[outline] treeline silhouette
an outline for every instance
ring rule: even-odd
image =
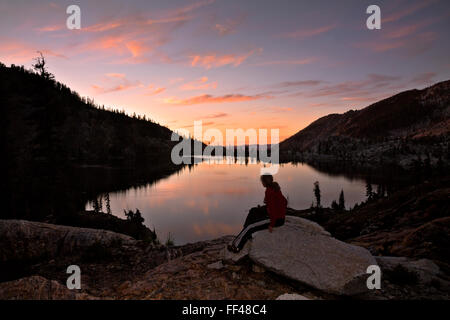
[[[97,106],[92,99],[83,97],[63,84],[52,79],[14,65],[10,67],[0,64],[0,85],[2,96],[2,107],[6,144],[6,151],[9,156],[20,162],[35,161],[54,163],[68,162],[79,164],[99,164],[132,165],[146,163],[162,163],[168,161],[173,143],[169,140],[173,131],[146,118],[137,115],[129,116],[123,110],[115,109],[106,110],[104,106]]]
[[[151,177],[151,182],[181,168],[172,164],[170,157],[172,146],[178,142],[171,142],[172,131],[145,117],[137,116],[128,116],[123,110],[115,109],[108,110],[103,106],[96,105],[92,99],[85,98],[58,81],[45,68],[45,62],[38,58],[35,65],[36,73],[21,66],[12,65],[8,67],[0,62],[0,100],[1,110],[0,125],[2,133],[1,148],[4,159],[2,185],[2,194],[5,198],[1,217],[51,221],[55,217],[67,216],[83,209],[83,202],[93,198],[94,193],[106,191],[98,176],[86,177],[78,171],[74,172],[73,168],[89,166],[97,166],[119,168],[135,172],[139,169],[139,174],[129,173],[127,177]]]

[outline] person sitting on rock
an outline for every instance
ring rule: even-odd
[[[244,228],[228,246],[228,250],[236,253],[241,250],[254,232],[268,228],[269,232],[272,232],[274,227],[278,227],[284,225],[287,205],[287,201],[281,192],[279,184],[273,181],[273,175],[262,175],[261,178],[262,185],[266,188],[264,202],[266,206],[251,209],[244,224]]]

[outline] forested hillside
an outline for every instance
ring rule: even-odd
[[[62,163],[67,162],[78,164],[107,164],[126,165],[163,163],[169,159],[172,143],[170,139],[172,131],[144,118],[127,116],[122,110],[109,111],[95,105],[89,99],[81,97],[65,85],[26,70],[22,67],[6,67],[0,64],[0,89],[2,100],[2,116],[4,135],[6,139],[5,152],[11,160],[18,163],[33,161]]]
[[[2,217],[16,217],[42,220],[46,216],[58,216],[72,213],[83,208],[83,204],[90,192],[94,193],[105,189],[107,184],[112,182],[111,178],[101,181],[83,172],[73,171],[78,167],[93,166],[132,170],[127,176],[146,181],[152,181],[180,169],[171,163],[170,155],[172,146],[176,143],[171,141],[171,130],[154,122],[138,116],[130,117],[122,111],[112,109],[108,110],[79,95],[68,87],[54,80],[50,73],[36,73],[17,66],[7,67],[0,63],[1,148],[5,163],[3,167],[2,192],[6,199],[2,212]],[[113,184],[126,186],[137,182],[123,179]]]
[[[437,165],[443,162],[450,162],[448,157],[450,130],[450,81],[445,81],[421,90],[409,90],[380,101],[360,110],[351,110],[341,114],[330,114],[315,121],[291,137],[280,143],[280,151],[282,159],[291,160],[296,157],[309,159],[328,156],[333,160],[339,159],[368,162],[372,163],[385,161],[406,166],[411,166],[416,162],[424,159],[433,165]]]

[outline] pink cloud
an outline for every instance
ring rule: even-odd
[[[388,75],[376,74],[369,74],[362,80],[340,82],[333,84],[310,88],[306,91],[296,93],[295,96],[301,96],[309,98],[334,97],[342,101],[361,101],[365,100],[369,101],[373,95],[385,91],[387,88],[390,92],[392,86],[397,85],[401,79],[401,77]]]
[[[254,54],[262,51],[262,49],[256,49],[242,55],[227,54],[229,55],[223,55],[215,53],[212,53],[204,55],[196,55],[190,56],[191,62],[190,61],[191,66],[195,67],[199,66],[207,69],[220,67],[228,65],[231,65],[235,67],[241,64],[251,56]]]
[[[195,90],[202,90],[213,89],[217,88],[217,82],[208,82],[208,78],[206,77],[201,77],[203,78],[186,83],[181,86],[180,85],[180,90],[186,91]]]
[[[204,1],[197,1],[185,6],[158,12],[157,16],[150,18],[146,17],[143,13],[129,16],[111,21],[109,20],[101,21],[91,26],[85,27],[78,31],[81,40],[71,46],[70,50],[78,54],[94,51],[101,51],[117,63],[131,64],[144,63],[154,60],[158,60],[164,62],[172,62],[168,55],[161,51],[161,47],[171,40],[173,32],[178,29],[189,20],[194,19],[192,13],[196,10],[213,3],[215,0],[206,0]],[[155,14],[153,12],[148,15]]]
[[[202,95],[188,98],[185,99],[171,98],[164,99],[164,103],[168,104],[177,105],[192,105],[209,103],[211,104],[224,103],[239,102],[257,100],[261,99],[268,98],[267,96],[259,95],[250,96],[246,95],[238,94],[230,94],[222,96],[213,96],[205,94],[206,95]]]
[[[38,55],[37,51],[41,51],[45,57],[54,57],[66,59],[68,58],[64,55],[56,52],[52,50],[46,48],[42,48],[38,45],[26,44],[22,42],[3,38],[0,42],[0,60],[5,61],[12,61],[12,63],[23,63],[28,62],[37,57]]]
[[[154,87],[154,85],[149,85],[148,88],[148,92],[144,95],[151,96],[158,95],[166,90],[166,88],[162,87]]]
[[[361,48],[366,48],[376,52],[386,52],[391,50],[403,48],[402,52],[408,55],[416,54],[430,49],[431,45],[437,38],[437,34],[434,32],[424,32],[413,35],[415,36],[405,37],[411,29],[407,30],[405,29],[403,32],[405,36],[404,38],[397,38],[401,36],[401,30],[396,34],[390,34],[391,38],[389,39],[380,39],[376,41],[371,42],[359,43],[353,46]]]
[[[209,122],[202,122],[202,126],[209,126],[215,124],[215,122],[211,121],[207,121]],[[193,126],[195,125],[192,124],[188,125],[182,126],[182,128],[186,128],[195,127]]]
[[[139,63],[148,61],[147,55],[153,52],[155,47],[158,47],[163,43],[159,42],[154,42],[150,43],[144,40],[135,40],[131,37],[127,35],[112,36],[108,35],[94,39],[82,45],[81,51],[103,51],[110,54],[114,54],[124,58],[120,61],[123,63]]]
[[[96,94],[102,94],[120,91],[126,90],[130,88],[134,87],[134,85],[128,84],[120,84],[114,87],[106,88],[96,85],[92,85],[92,88]]]
[[[104,84],[100,85],[95,84],[91,86],[91,87],[95,94],[103,94],[115,92],[122,91],[129,89],[138,87],[142,87],[142,84],[138,81],[132,81],[128,80],[124,74],[116,73],[108,73],[102,80]]]
[[[382,16],[382,24],[384,23],[388,23],[396,21],[413,14],[422,9],[429,6],[434,3],[438,1],[436,0],[427,0],[423,1],[419,1],[418,3],[414,4],[405,4],[403,7],[405,8],[400,11],[398,11],[388,15],[384,18]]]
[[[37,27],[36,31],[41,32],[53,32],[62,30],[65,26],[61,24],[57,25],[54,25],[38,28]]]
[[[202,117],[205,119],[212,119],[225,117],[230,116],[227,113],[220,112],[213,114]]]
[[[293,108],[291,107],[285,107],[273,106],[275,107],[271,107],[271,109],[272,111],[277,113],[280,112],[288,112],[293,111]]]
[[[125,74],[117,73],[109,73],[107,74],[106,75],[106,76],[114,78],[125,78]]]
[[[242,24],[246,17],[245,15],[241,15],[235,19],[228,19],[222,23],[218,23],[214,24],[213,29],[213,30],[221,36],[223,36],[235,33],[238,26]]]
[[[434,79],[437,75],[437,73],[433,72],[425,72],[427,73],[422,73],[415,76],[411,81],[414,84],[418,85],[429,84],[433,82],[433,77]]]
[[[312,29],[304,29],[296,31],[283,34],[280,36],[287,38],[303,39],[306,38],[322,34],[332,30],[336,28],[337,24],[332,24],[334,25],[328,25]]]

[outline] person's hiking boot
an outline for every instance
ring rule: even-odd
[[[227,244],[229,245],[227,247],[228,251],[235,253],[239,253],[240,250],[238,248],[231,244]]]

